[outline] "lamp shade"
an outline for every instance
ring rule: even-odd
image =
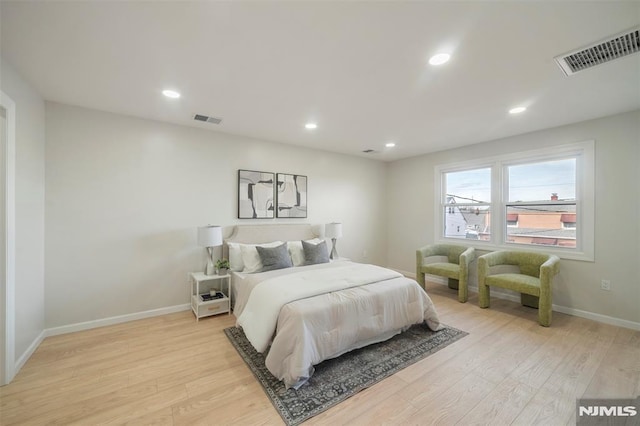
[[[206,226],[198,227],[198,231],[197,238],[198,245],[205,247],[213,247],[222,245],[222,228],[219,226],[208,225]]]
[[[325,225],[325,237],[328,238],[341,238],[342,236],[342,225],[341,223],[337,223],[333,222],[335,223],[329,223]]]

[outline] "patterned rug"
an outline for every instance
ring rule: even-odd
[[[242,330],[233,326],[224,330],[228,338],[259,381],[275,407],[287,425],[297,425],[339,403],[385,378],[443,348],[469,334],[448,326],[437,332],[430,331],[425,325],[415,325],[406,331],[386,341],[349,352],[337,358],[325,361],[315,367],[315,372],[308,382],[297,390],[291,389],[285,390],[283,382],[275,378],[265,367],[263,354],[257,353],[245,336]]]

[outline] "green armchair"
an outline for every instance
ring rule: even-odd
[[[475,258],[475,248],[451,244],[435,244],[422,247],[416,251],[416,274],[418,283],[424,288],[425,284],[425,274],[437,275],[448,278],[448,284],[450,288],[458,290],[458,301],[464,304],[468,298],[468,281],[469,265]],[[433,256],[437,256],[446,257],[446,261],[430,263],[425,259]]]
[[[478,274],[479,304],[481,308],[488,308],[490,304],[490,287],[494,286],[513,290],[521,293],[521,303],[525,306],[538,308],[538,321],[541,326],[550,327],[552,316],[552,294],[551,287],[554,276],[559,272],[560,260],[557,256],[531,252],[497,251],[483,255],[478,258]],[[506,268],[502,266],[502,270],[498,270],[500,265],[511,265]]]

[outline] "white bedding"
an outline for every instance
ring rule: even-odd
[[[416,282],[388,269],[349,262],[335,262],[325,264],[283,269],[255,274],[234,274],[234,285],[236,296],[235,314],[238,318],[237,325],[242,327],[249,340],[259,352],[268,351],[265,361],[267,368],[288,387],[299,387],[312,375],[314,365],[354,349],[387,339],[401,332],[413,324],[425,322],[433,330],[439,329],[439,320],[430,298]]]
[[[276,328],[278,316],[282,307],[290,302],[336,291],[401,277],[402,275],[392,270],[373,265],[348,262],[339,262],[328,268],[317,270],[306,270],[268,279],[262,282],[254,288],[242,314],[238,318],[237,323],[243,330],[247,338],[258,352],[264,352],[271,342],[271,338]]]

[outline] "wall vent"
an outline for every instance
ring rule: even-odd
[[[214,124],[220,124],[222,120],[221,118],[212,117],[198,114],[195,114],[193,118],[194,120],[199,121],[206,122]]]
[[[640,51],[640,28],[636,28],[611,37],[605,40],[580,49],[554,58],[567,77],[568,76],[600,64],[606,63]]]

